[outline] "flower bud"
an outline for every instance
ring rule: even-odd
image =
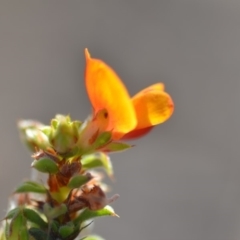
[[[60,154],[66,154],[73,150],[76,146],[76,144],[78,140],[78,130],[81,124],[79,121],[74,121],[72,122],[69,116],[57,115],[55,119],[52,120],[51,125],[51,131],[49,134],[49,140],[55,150]]]
[[[32,152],[33,152],[37,149],[36,148],[45,150],[46,149],[50,146],[47,135],[42,131],[42,128],[44,128],[44,125],[41,123],[36,121],[30,120],[22,120],[18,122],[18,127],[20,131],[20,136],[23,141]]]

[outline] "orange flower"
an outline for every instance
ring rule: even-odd
[[[171,96],[164,91],[164,84],[161,83],[157,83],[144,89],[131,98],[126,88],[114,70],[101,60],[92,58],[91,57],[87,49],[85,49],[86,64],[85,75],[85,82],[88,95],[93,108],[93,115],[96,121],[96,115],[101,130],[112,131],[112,136],[113,140],[124,139],[129,139],[142,136],[151,130],[153,126],[164,122],[173,114],[174,106]]]

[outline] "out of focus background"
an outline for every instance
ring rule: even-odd
[[[0,206],[0,217],[4,216],[7,205],[7,198],[18,183],[30,176],[30,154],[19,140],[16,122],[20,119],[37,119],[47,124],[56,113],[69,114],[75,119],[85,120],[91,110],[84,86],[84,48],[88,47],[93,57],[100,58],[112,66],[121,77],[132,95],[151,84],[160,81],[164,82],[175,103],[175,112],[170,120],[154,129],[147,137],[134,141],[136,147],[121,154],[112,155],[116,181],[112,183],[113,193],[120,193],[120,198],[112,205],[121,218],[96,219],[94,231],[108,240],[144,240],[149,239],[172,240],[240,240],[240,70],[240,1],[236,0],[138,0],[118,1],[104,0],[76,1],[54,0],[50,1],[12,0],[0,0],[0,187],[1,191]]]

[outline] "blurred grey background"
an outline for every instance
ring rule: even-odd
[[[240,94],[240,1],[236,0],[138,0],[123,0],[119,1],[103,0],[76,1],[54,0],[49,1],[13,0],[0,0],[0,162],[0,182],[1,196],[0,201],[1,217],[3,217],[7,206],[7,197],[18,183],[30,175],[30,156],[19,140],[16,125],[18,119],[26,118],[37,119],[47,124],[56,113],[69,114],[75,119],[85,119],[90,112],[90,106],[84,87],[84,48],[88,47],[93,57],[101,58],[112,66],[122,78],[132,94],[153,83],[160,81],[164,82],[168,91],[173,97],[176,109],[171,119],[155,129],[146,137],[133,142],[138,146],[121,154],[112,155],[115,172],[116,181],[112,183],[113,193],[119,193],[120,197],[113,205],[120,218],[97,219],[94,231],[108,240],[136,239],[185,240],[240,240]]]

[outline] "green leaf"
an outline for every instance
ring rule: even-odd
[[[75,229],[75,227],[73,223],[71,222],[67,223],[66,225],[62,226],[59,228],[59,232],[61,236],[61,237],[65,238],[74,233]]]
[[[109,157],[105,154],[101,152],[93,154],[91,154],[83,156],[81,160],[82,166],[82,168],[86,170],[99,167],[102,167],[110,177],[113,176],[113,169],[111,161]]]
[[[46,216],[49,220],[52,220],[66,213],[67,211],[68,210],[66,205],[64,204],[62,204],[58,206],[52,208],[48,203],[45,203],[43,207],[43,211]]]
[[[80,225],[85,221],[89,220],[93,218],[105,216],[114,216],[118,217],[118,215],[116,214],[111,206],[107,205],[102,209],[95,211],[90,210],[87,208],[80,213],[78,217],[73,220],[76,226]]]
[[[40,229],[36,228],[31,228],[29,229],[29,233],[33,238],[34,236],[34,240],[55,240],[51,237],[50,237],[48,233]],[[21,239],[24,240],[26,239]]]
[[[15,193],[24,193],[28,192],[41,193],[46,193],[47,191],[45,187],[44,186],[44,185],[31,181],[27,181],[25,182],[24,182],[18,187],[17,188],[14,192]]]
[[[14,216],[10,223],[9,229],[8,236],[6,236],[8,240],[28,240],[29,238],[29,236],[26,224],[27,224],[25,217],[23,215],[22,211],[19,211],[17,215]]]
[[[50,224],[50,228],[52,232],[57,233],[58,233],[59,226],[59,222],[54,220],[53,220],[48,224]]]
[[[48,224],[41,218],[37,212],[33,210],[28,208],[24,208],[23,211],[23,213],[26,219],[31,222],[34,223],[40,227],[44,229],[48,227]]]
[[[133,145],[125,144],[127,143],[117,142],[112,142],[110,143],[104,147],[100,149],[105,152],[110,152],[123,151],[128,149],[132,147],[133,147]]]
[[[93,178],[91,177],[93,176],[86,174],[88,175],[82,175],[78,174],[80,175],[76,175],[71,178],[68,184],[68,187],[72,189],[74,188],[78,188],[85,184],[86,183]]]
[[[11,219],[16,215],[18,214],[21,209],[18,207],[16,208],[15,208],[9,211],[5,217],[4,219]]]
[[[89,235],[91,236],[84,237],[79,240],[106,240],[101,237],[96,235],[95,235]]]
[[[58,166],[52,159],[48,158],[44,157],[46,158],[42,158],[38,160],[34,160],[31,166],[35,168],[36,169],[41,172],[46,173],[54,174],[58,172],[59,170]]]

